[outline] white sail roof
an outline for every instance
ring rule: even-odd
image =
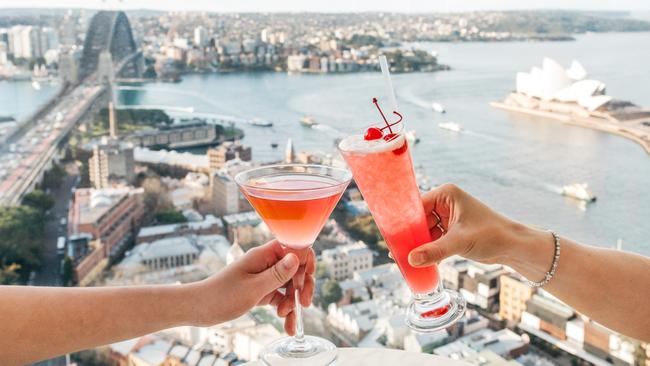
[[[595,110],[613,98],[603,95],[606,87],[605,84],[598,80],[586,79],[587,73],[585,69],[578,61],[574,60],[569,68],[565,70],[559,62],[547,57],[543,59],[542,68],[536,67],[532,67],[530,72],[518,72],[516,76],[516,91],[527,96],[539,98],[548,101],[555,100],[563,102],[575,102],[591,111]]]

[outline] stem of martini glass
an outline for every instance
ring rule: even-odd
[[[299,297],[299,293],[300,289],[296,288],[294,292],[295,305],[296,327],[296,333],[294,337],[295,341],[299,343],[304,343],[305,340],[304,335],[304,331],[302,313],[302,306]]]

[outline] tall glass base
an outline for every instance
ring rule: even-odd
[[[442,289],[440,285],[437,290],[429,294],[414,294],[411,302],[407,310],[406,322],[409,327],[418,332],[433,332],[450,326],[458,320],[464,313],[466,309],[466,301],[457,291]]]
[[[337,350],[335,345],[331,342],[322,338],[311,336],[304,336],[302,342],[292,337],[286,337],[278,340],[266,346],[260,355],[260,359],[268,366],[311,365],[318,366],[324,366],[332,364],[337,359]]]

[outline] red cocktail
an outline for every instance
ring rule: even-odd
[[[339,150],[351,169],[355,180],[389,249],[401,272],[414,294],[414,300],[409,309],[407,321],[412,328],[419,331],[433,331],[450,325],[463,314],[465,307],[465,300],[456,292],[442,289],[437,267],[415,268],[408,263],[408,254],[412,249],[438,238],[431,237],[415,176],[408,144],[403,133],[402,117],[398,112],[393,113],[400,118],[397,122],[389,123],[379,107],[377,100],[373,100],[386,124],[382,127],[372,127],[367,130],[365,135],[352,135],[342,140],[339,145]]]

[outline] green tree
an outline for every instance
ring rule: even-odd
[[[341,300],[342,296],[342,290],[337,281],[331,279],[324,283],[321,290],[324,307],[327,308],[331,303],[335,303]]]
[[[35,208],[43,213],[51,209],[54,205],[54,201],[53,197],[38,189],[29,193],[23,197],[22,204],[31,207]]]
[[[53,164],[52,168],[44,174],[42,185],[45,188],[56,188],[62,183],[63,179],[67,174],[64,168],[57,164]]]
[[[180,212],[175,210],[166,211],[157,213],[156,212],[155,217],[156,221],[161,224],[165,224],[182,223],[187,222],[187,218]]]
[[[76,282],[76,273],[72,259],[68,256],[66,256],[63,262],[62,268],[61,279],[63,286],[73,286]]]
[[[41,255],[43,247],[43,237],[44,219],[42,213],[38,210],[32,207],[26,206],[19,206],[15,207],[0,207],[0,267],[6,267],[7,265],[16,264],[21,266],[15,270],[20,274],[23,279],[26,279],[30,271],[38,268],[41,263]]]

